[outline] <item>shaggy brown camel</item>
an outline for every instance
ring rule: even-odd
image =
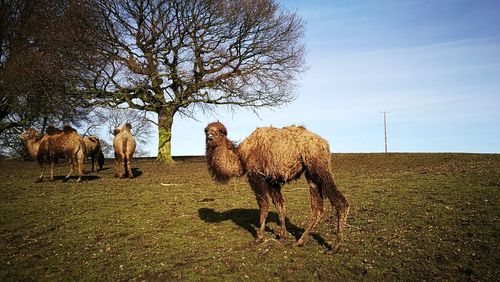
[[[133,155],[135,151],[136,145],[135,139],[131,133],[132,126],[127,122],[122,128],[117,128],[113,131],[115,136],[113,140],[113,145],[115,153],[116,169],[115,176],[122,178],[128,174],[128,178],[133,178],[132,167],[132,161]]]
[[[101,149],[100,140],[95,136],[87,136],[82,138],[85,144],[86,150],[86,157],[90,157],[91,159],[91,172],[94,172],[95,164],[96,160],[97,161],[99,168],[97,168],[97,171],[103,170],[102,169],[104,162],[104,156]]]
[[[24,132],[20,136],[26,146],[31,157],[37,160],[39,164],[43,166],[42,172],[37,180],[37,183],[43,181],[43,177],[48,164],[50,168],[50,173],[49,180],[54,181],[54,168],[59,158],[64,157],[69,160],[69,172],[63,181],[67,181],[73,172],[76,165],[78,171],[79,177],[76,182],[80,182],[83,174],[85,151],[85,146],[82,139],[75,129],[69,126],[65,126],[63,130],[58,129],[49,125],[47,131],[47,135],[43,136],[34,129],[31,128]]]
[[[313,227],[317,224],[324,213],[323,200],[326,196],[337,211],[337,236],[336,241],[332,247],[332,252],[337,252],[343,240],[343,230],[346,222],[350,204],[337,188],[330,170],[331,157],[327,141],[301,126],[291,126],[280,129],[270,127],[257,129],[237,147],[227,138],[227,130],[221,122],[212,122],[205,128],[206,142],[206,154],[209,171],[218,182],[226,182],[232,177],[237,177],[245,174],[255,194],[260,211],[260,224],[255,242],[260,242],[264,239],[265,224],[269,209],[269,195],[279,214],[280,226],[279,237],[284,239],[287,235],[285,223],[285,209],[281,189],[282,185],[300,177],[304,173],[309,185],[311,200],[311,211],[307,227],[299,240],[293,246],[302,246],[308,238]]]

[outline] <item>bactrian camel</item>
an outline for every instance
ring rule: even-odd
[[[343,230],[346,222],[350,204],[337,188],[330,169],[331,159],[328,141],[300,126],[292,126],[281,128],[266,127],[257,129],[237,146],[227,138],[227,129],[221,122],[212,122],[205,128],[206,142],[206,156],[209,170],[216,181],[224,183],[232,177],[237,177],[245,174],[255,194],[260,211],[260,226],[257,231],[256,243],[261,242],[264,238],[265,224],[269,209],[269,196],[278,211],[280,226],[279,237],[284,239],[287,235],[285,223],[285,209],[281,189],[282,185],[298,178],[304,173],[308,182],[311,199],[311,210],[307,226],[301,237],[295,242],[293,246],[302,246],[308,238],[312,229],[320,220],[325,211],[323,202],[323,198],[328,198],[337,211],[337,229],[336,240],[332,247],[332,252],[337,252],[343,241]]]
[[[116,169],[115,176],[122,178],[128,174],[128,178],[133,178],[132,167],[132,161],[133,155],[135,151],[136,145],[135,139],[131,133],[131,129],[132,127],[129,123],[125,123],[122,128],[116,128],[114,131],[113,148],[114,146],[115,155]]]
[[[65,157],[69,162],[69,172],[63,181],[68,181],[76,166],[79,176],[76,182],[80,182],[84,171],[85,147],[82,137],[78,134],[76,130],[69,126],[65,126],[62,130],[49,126],[47,130],[47,134],[43,136],[37,131],[35,129],[31,128],[24,132],[20,136],[26,146],[31,157],[37,160],[39,164],[43,166],[42,172],[36,182],[42,182],[47,165],[50,167],[50,173],[49,180],[54,181],[54,168],[59,158]]]
[[[95,166],[95,162],[97,161],[98,166],[97,171],[102,170],[102,168],[104,164],[104,156],[102,152],[100,141],[96,136],[85,136],[87,137],[83,137],[83,139],[86,149],[86,157],[90,157],[91,159],[91,172],[94,172]]]

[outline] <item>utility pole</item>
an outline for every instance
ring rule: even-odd
[[[386,118],[387,120],[386,115],[390,112],[384,111],[380,112],[384,114],[384,139],[385,149],[385,153],[389,152],[388,151],[387,133],[387,123]]]

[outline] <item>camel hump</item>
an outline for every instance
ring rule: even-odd
[[[63,129],[63,132],[66,134],[73,133],[77,133],[76,129],[75,129],[68,125],[65,125]]]
[[[292,125],[288,126],[282,128],[286,130],[299,131],[306,131],[310,132],[306,129],[306,127],[302,125]]]
[[[52,135],[59,134],[63,132],[64,131],[51,125],[49,126],[48,126],[46,131],[48,135]]]

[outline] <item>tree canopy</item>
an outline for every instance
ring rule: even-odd
[[[109,106],[114,106],[125,103],[131,108],[158,113],[159,141],[158,161],[171,162],[170,144],[173,119],[177,113],[192,117],[198,110],[214,110],[216,106],[223,105],[234,107],[250,107],[254,109],[281,105],[295,99],[294,88],[297,75],[305,69],[304,54],[304,23],[297,14],[287,11],[272,0],[240,0],[232,1],[198,0],[187,1],[175,0],[110,0],[100,2],[99,9],[103,19],[100,53],[110,63],[97,73],[94,87],[96,99]]]
[[[91,108],[127,106],[132,109],[156,113],[158,130],[158,160],[166,163],[171,162],[171,130],[175,115],[195,116],[199,112],[215,111],[220,105],[232,108],[247,107],[255,109],[282,105],[295,99],[296,78],[305,70],[304,22],[297,14],[282,7],[274,0],[189,0],[7,0],[1,1],[0,94],[0,135],[12,128],[21,128],[37,123],[43,128],[47,123],[76,122],[86,117]]]
[[[93,58],[95,42],[91,35],[97,26],[95,10],[90,9],[92,6],[90,1],[64,0],[2,0],[0,4],[0,145],[2,152],[16,147],[17,133],[24,128],[31,126],[37,127],[43,131],[46,125],[51,124],[74,123],[86,117],[91,105],[89,100],[74,90],[82,88],[84,80],[94,78],[92,69],[97,61]]]

